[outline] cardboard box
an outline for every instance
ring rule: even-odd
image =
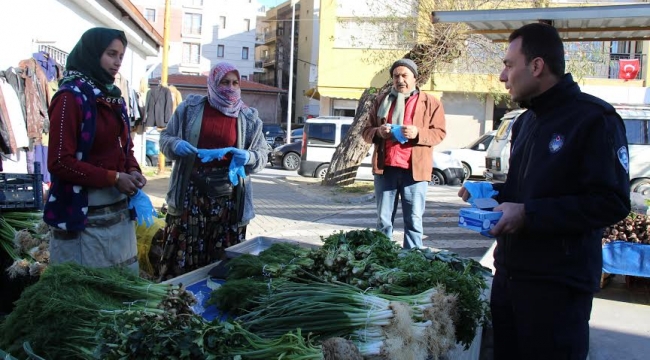
[[[502,215],[502,212],[498,212],[476,208],[472,207],[473,208],[464,208],[459,211],[459,226],[475,231],[480,232],[487,231],[491,229],[495,226]]]

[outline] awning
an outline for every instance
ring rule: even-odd
[[[508,37],[512,31],[526,24],[536,22],[546,22],[556,27],[564,41],[606,41],[629,40],[650,40],[650,6],[646,4],[630,5],[596,6],[516,9],[490,10],[446,11],[432,12],[432,22],[437,23],[465,23],[472,29],[472,33],[481,34],[495,42],[507,42]]]
[[[358,100],[361,96],[364,90],[365,89],[345,88],[338,88],[318,87],[308,89],[304,92],[304,96],[312,98],[319,101],[321,97],[335,98],[338,99],[345,99]]]
[[[363,93],[365,89],[347,88],[332,88],[322,87],[318,86],[318,92],[322,98],[323,97],[342,99],[347,99],[356,100],[360,99],[360,98]]]

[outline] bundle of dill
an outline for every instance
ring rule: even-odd
[[[13,354],[23,356],[23,343],[28,342],[34,347],[35,352],[51,359],[77,357],[81,353],[88,353],[94,345],[93,335],[101,325],[101,314],[125,310],[141,310],[151,313],[162,313],[171,311],[178,315],[191,313],[190,307],[196,299],[182,288],[176,288],[166,284],[156,284],[142,279],[125,269],[115,268],[90,268],[71,263],[50,265],[45,271],[38,282],[26,289],[15,304],[15,308],[0,325],[0,347]]]

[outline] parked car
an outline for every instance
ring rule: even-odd
[[[474,176],[483,177],[483,174],[486,168],[485,154],[487,149],[494,138],[496,131],[489,131],[470,143],[466,147],[445,150],[441,152],[458,158],[462,163],[464,175],[464,180],[467,180],[469,177]]]
[[[146,146],[146,151],[145,153],[146,157],[145,161],[147,166],[158,166],[158,158],[160,150],[159,145],[160,133],[156,126],[145,132]],[[172,161],[167,158],[166,157],[165,162],[166,166],[172,166]]]
[[[291,141],[292,142],[296,142],[294,141],[302,140],[303,134],[303,128],[298,128],[300,129],[295,129],[291,131],[291,137],[290,135]]]
[[[274,148],[283,144],[284,144],[286,135],[286,131],[282,128],[280,124],[272,123],[264,123],[262,129],[265,137],[268,143]]]
[[[308,119],[305,128],[306,146],[302,146],[300,166],[297,173],[306,177],[317,177],[324,178],[327,173],[331,159],[336,148],[352,125],[353,117],[326,116]],[[433,157],[431,185],[457,185],[463,182],[463,169],[461,161],[450,155],[436,152]],[[373,180],[371,157],[373,150],[372,146],[364,158],[357,171],[356,180]]]
[[[301,157],[302,139],[275,148],[272,152],[270,161],[273,166],[282,166],[285,170],[294,171],[298,169],[300,165]]]

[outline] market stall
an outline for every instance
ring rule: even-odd
[[[101,353],[101,358],[157,358],[174,356],[187,359],[214,358],[272,359],[282,357],[290,359],[356,359],[376,357],[387,359],[432,359],[436,358],[477,359],[480,347],[481,327],[487,316],[485,269],[476,262],[445,251],[404,250],[379,232],[368,230],[334,233],[321,244],[310,244],[270,238],[254,238],[229,249],[228,260],[194,271],[164,283],[155,283],[110,269],[90,269],[72,266],[50,266],[36,284],[29,287],[17,303],[16,308],[1,325],[0,348],[21,359],[27,354],[24,345],[28,343],[35,353],[51,358],[62,355],[66,351],[75,351],[90,359]],[[54,331],[50,326],[63,326],[71,332]],[[3,331],[20,324],[20,331]],[[62,309],[76,316],[62,316]]]
[[[650,278],[650,218],[648,211],[649,199],[633,193],[632,200],[632,212],[628,217],[605,229],[602,240],[603,248],[603,275],[601,283],[601,287],[605,286],[611,274],[626,276],[626,281],[629,285],[631,277]]]

